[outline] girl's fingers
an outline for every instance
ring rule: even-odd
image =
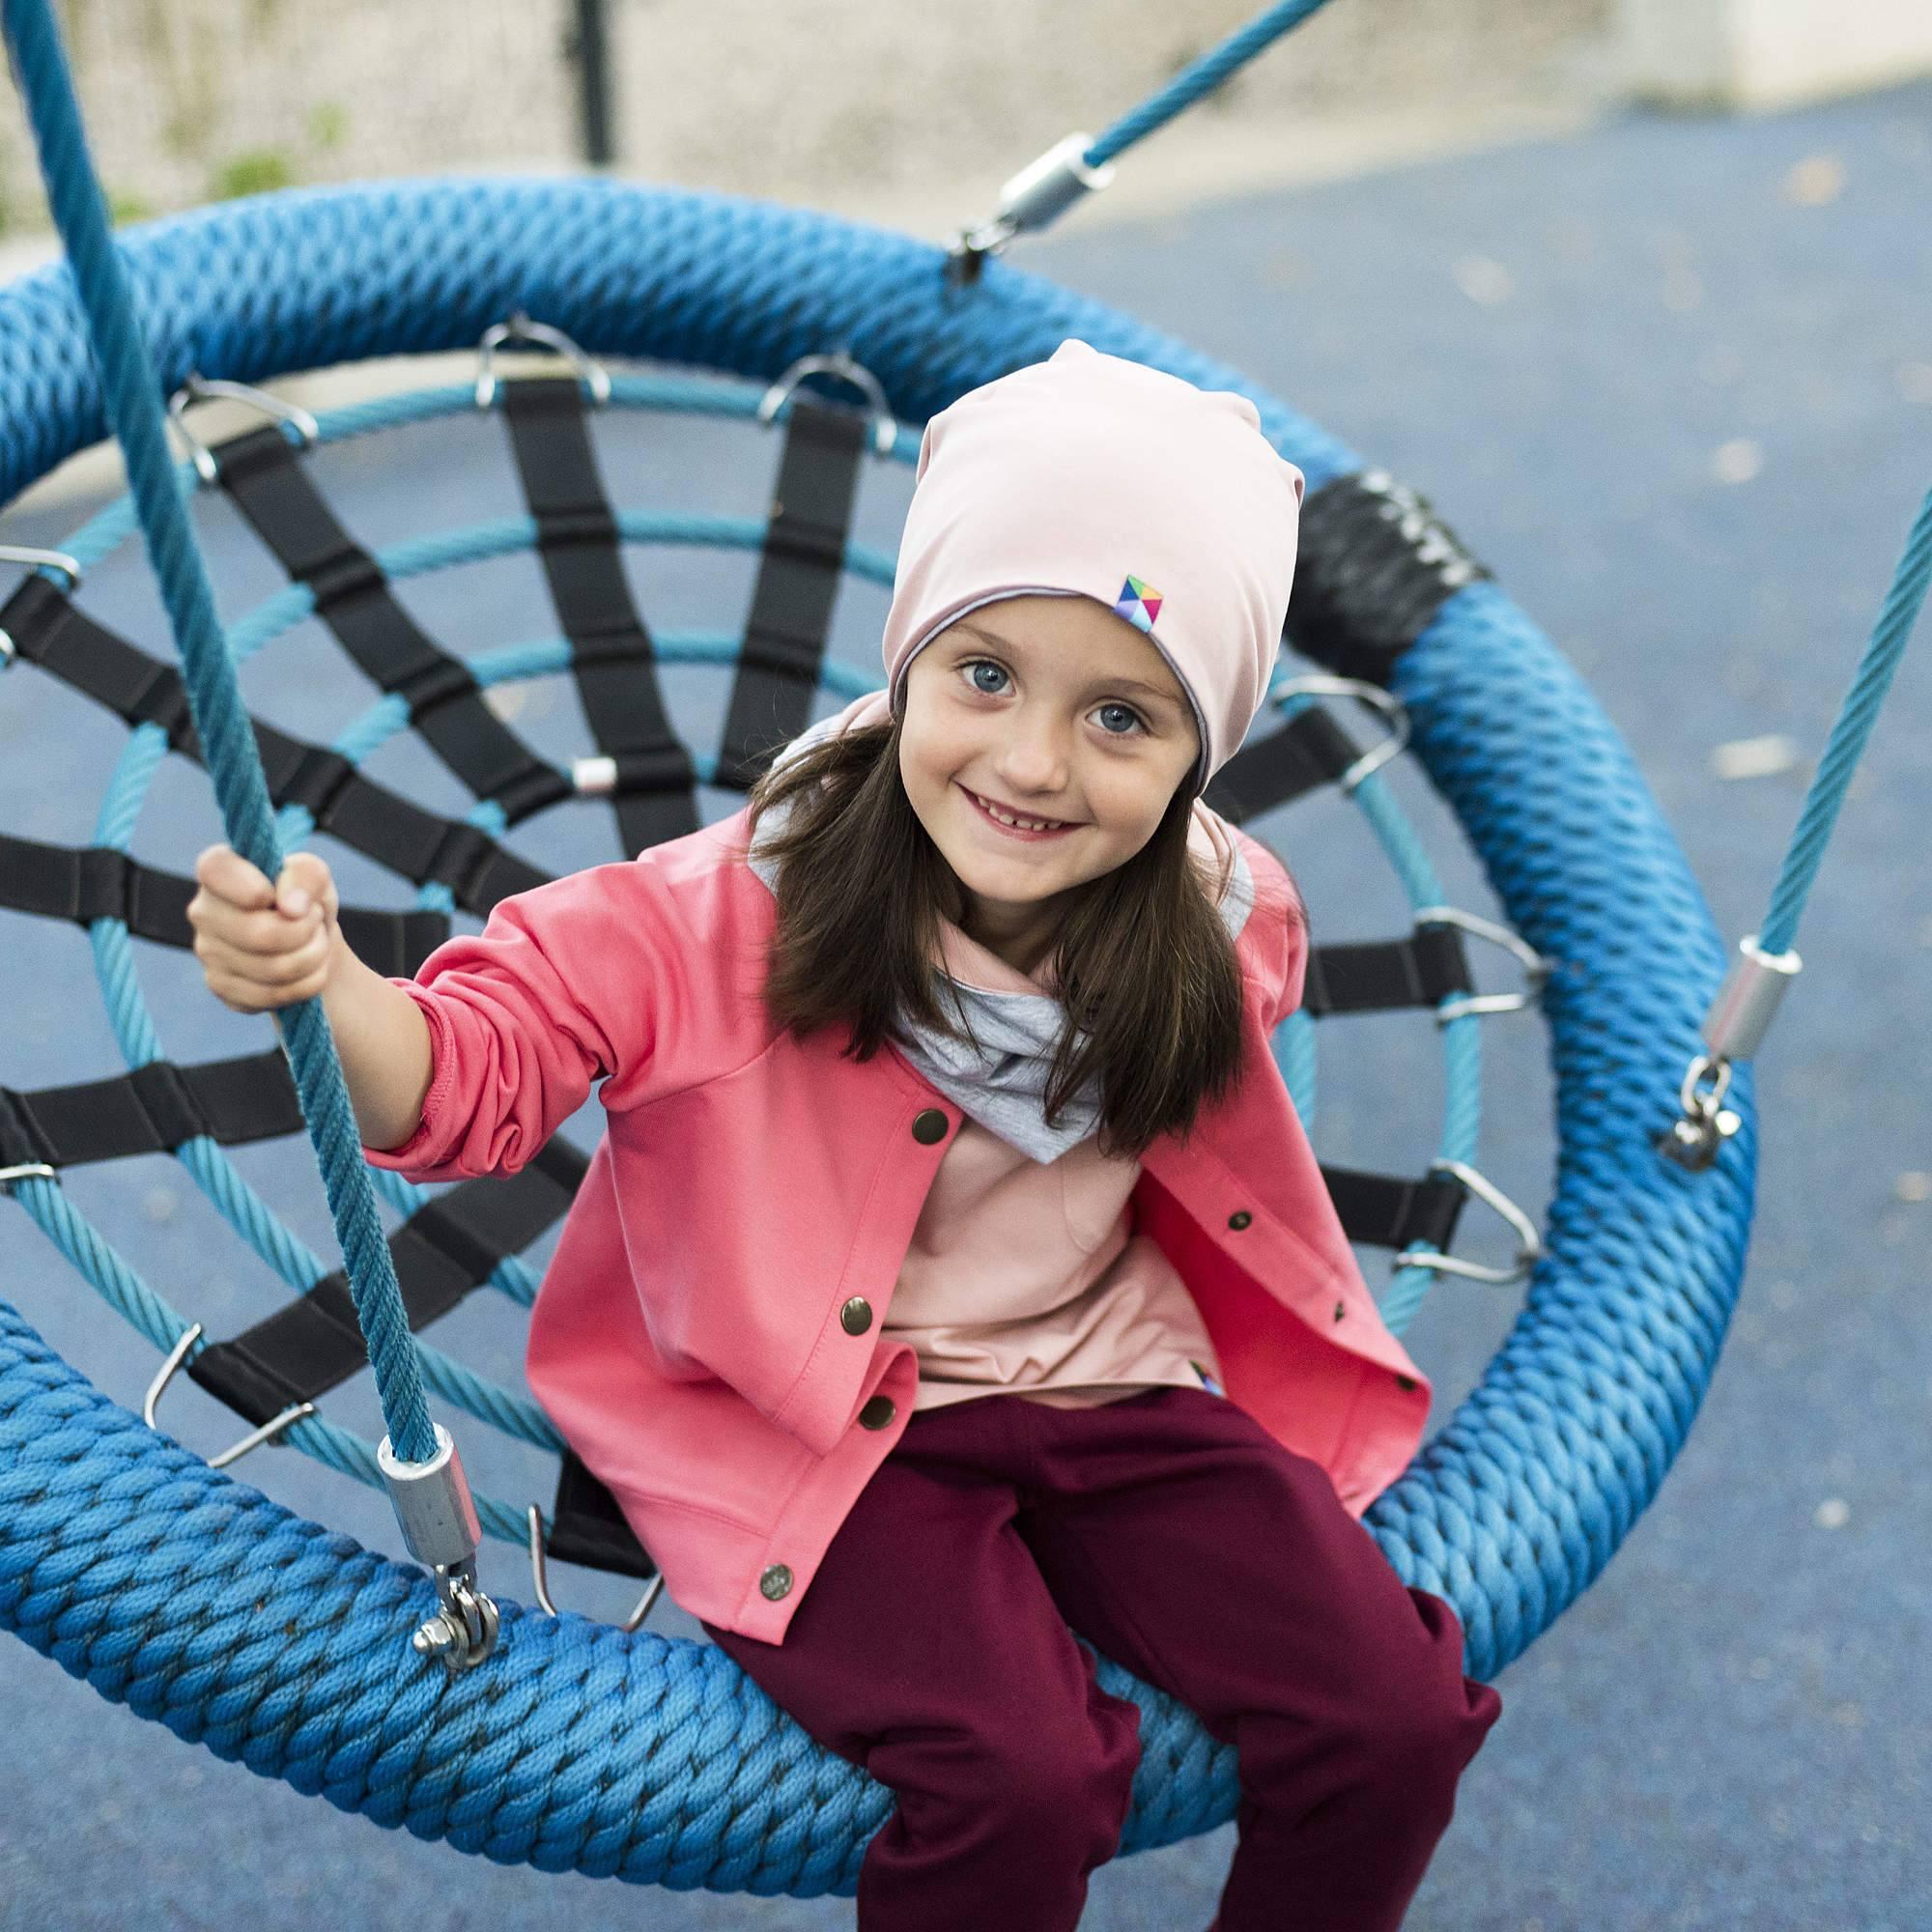
[[[219,970],[241,978],[275,984],[327,959],[331,935],[317,910],[300,922],[289,921],[274,915],[242,915],[245,930],[238,940],[209,922],[197,924],[192,949],[207,973]],[[248,922],[274,922],[266,930]]]
[[[194,876],[203,893],[241,908],[268,908],[275,902],[274,891],[265,874],[227,844],[206,848],[195,862]]]
[[[309,978],[285,987],[266,987],[250,982],[210,975],[208,980],[211,991],[230,1009],[245,1013],[275,1011],[321,995],[327,976],[319,970]]]
[[[321,906],[311,904],[300,917],[291,917],[277,910],[247,911],[213,895],[205,888],[189,904],[188,915],[196,935],[198,954],[204,938],[216,943],[237,954],[269,957],[283,955],[305,945],[327,928]]]
[[[289,1003],[319,991],[327,972],[329,950],[327,934],[319,931],[299,947],[275,956],[240,952],[204,933],[196,938],[195,950],[212,991],[232,1005],[243,1006],[251,1009]]]
[[[275,904],[286,915],[299,917],[315,905],[322,905],[332,917],[335,897],[332,879],[327,865],[315,854],[299,853],[288,860],[275,886]]]

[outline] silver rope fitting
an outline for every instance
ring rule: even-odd
[[[378,1464],[411,1554],[430,1568],[438,1586],[440,1611],[417,1630],[412,1641],[418,1655],[438,1657],[452,1673],[483,1662],[495,1647],[500,1619],[494,1602],[476,1587],[475,1557],[481,1542],[480,1522],[453,1437],[443,1426],[435,1423],[436,1452],[428,1462],[411,1464],[396,1457],[386,1435],[378,1447]]]
[[[1112,164],[1090,168],[1084,157],[1094,139],[1088,132],[1074,132],[1065,138],[1012,177],[1002,187],[996,213],[989,219],[961,230],[950,246],[949,279],[956,284],[976,281],[985,255],[1001,252],[1016,234],[1043,230],[1086,194],[1108,186],[1116,174]]]
[[[1740,1131],[1741,1116],[1721,1104],[1730,1083],[1732,1065],[1752,1058],[1764,1039],[1786,991],[1803,967],[1796,950],[1774,955],[1764,952],[1752,933],[1740,940],[1738,957],[1706,1016],[1702,1033],[1708,1050],[1690,1060],[1680,1093],[1681,1116],[1655,1144],[1661,1154],[1690,1171],[1701,1172],[1713,1165],[1722,1143]]]

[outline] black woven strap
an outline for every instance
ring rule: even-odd
[[[534,1160],[515,1175],[464,1181],[416,1209],[388,1238],[411,1329],[415,1333],[453,1308],[503,1262],[537,1239],[565,1212],[588,1162],[570,1143],[555,1137]],[[367,1366],[367,1354],[346,1276],[338,1270],[241,1335],[205,1349],[188,1367],[193,1379],[252,1424],[265,1424],[292,1405],[314,1400]]]
[[[194,880],[141,864],[123,851],[108,847],[66,848],[0,835],[0,906],[86,925],[102,918],[122,921],[135,937],[185,950],[193,945],[186,908],[196,889]],[[448,916],[433,911],[395,912],[343,906],[338,917],[345,936],[359,958],[384,976],[410,977],[451,931]]]
[[[1302,654],[1342,675],[1388,686],[1398,658],[1424,631],[1446,600],[1469,582],[1490,577],[1421,496],[1378,470],[1335,479],[1308,495],[1300,509],[1297,559],[1286,625],[1286,637]]]
[[[1243,823],[1342,778],[1363,753],[1327,708],[1311,704],[1261,738],[1247,742],[1216,773],[1204,793],[1206,804],[1232,823]]]
[[[483,916],[501,898],[546,882],[547,875],[510,853],[476,827],[439,816],[363,776],[349,759],[250,719],[271,800],[278,807],[293,803],[306,808],[320,828],[413,883],[444,884],[465,909]],[[37,574],[25,580],[0,611],[0,627],[12,637],[19,654],[131,724],[154,723],[166,733],[170,747],[200,763],[201,753],[181,678],[174,668],[145,654],[81,611],[63,590]]]
[[[1467,1193],[1460,1181],[1448,1175],[1431,1175],[1415,1179],[1324,1166],[1321,1170],[1349,1240],[1398,1251],[1419,1241],[1447,1252]]]
[[[776,753],[807,727],[819,682],[853,515],[860,467],[871,418],[848,408],[827,405],[797,392],[793,397],[767,528],[727,714],[719,767],[719,784],[747,790],[765,772]]]
[[[103,1080],[27,1093],[0,1088],[0,1168],[40,1163],[57,1170],[135,1154],[167,1152],[204,1135],[225,1146],[248,1143],[303,1131],[303,1118],[285,1058],[278,1046],[264,1053],[187,1066],[162,1061]]]
[[[1431,925],[1398,941],[1334,945],[1311,948],[1304,987],[1303,1008],[1313,1016],[1432,1008],[1453,994],[1468,994],[1474,991],[1462,933],[1452,926]]]
[[[490,710],[470,668],[432,641],[403,608],[376,561],[341,526],[314,483],[305,457],[291,444],[280,426],[271,423],[217,446],[213,452],[219,482],[290,574],[312,590],[317,613],[342,643],[352,659],[380,689],[406,701],[412,723],[445,765],[477,796],[498,804],[512,823],[573,793],[567,775],[539,756]]]
[[[546,1553],[551,1557],[645,1580],[657,1575],[657,1565],[643,1550],[611,1492],[573,1453],[565,1451],[559,1471]]]
[[[624,576],[616,522],[600,479],[578,381],[538,377],[502,381],[499,390],[526,502],[536,523],[539,552],[562,629],[572,642],[575,675],[585,717],[599,750],[615,763],[614,804],[626,854],[698,829],[695,771],[687,751],[670,726],[656,672],[653,645]]]

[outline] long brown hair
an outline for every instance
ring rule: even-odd
[[[867,1061],[902,1022],[962,1037],[962,1026],[943,1009],[933,962],[941,919],[958,917],[961,888],[906,797],[899,770],[899,722],[834,736],[772,769],[752,791],[753,824],[777,805],[790,805],[782,830],[760,838],[760,852],[776,862],[778,920],[763,996],[774,1022],[800,1038],[831,1026],[850,1026],[846,1055]],[[1088,883],[1070,903],[1055,951],[1059,991],[1067,1013],[1047,1081],[1044,1118],[1053,1125],[1068,1100],[1097,1079],[1100,1146],[1109,1155],[1138,1155],[1159,1135],[1186,1135],[1199,1111],[1232,1090],[1240,1068],[1242,987],[1233,943],[1187,845],[1192,802],[1181,785],[1146,846],[1113,870]]]

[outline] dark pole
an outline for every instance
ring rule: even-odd
[[[582,124],[584,156],[592,166],[609,165],[614,158],[611,91],[610,55],[606,0],[576,0],[572,49],[580,68]]]

